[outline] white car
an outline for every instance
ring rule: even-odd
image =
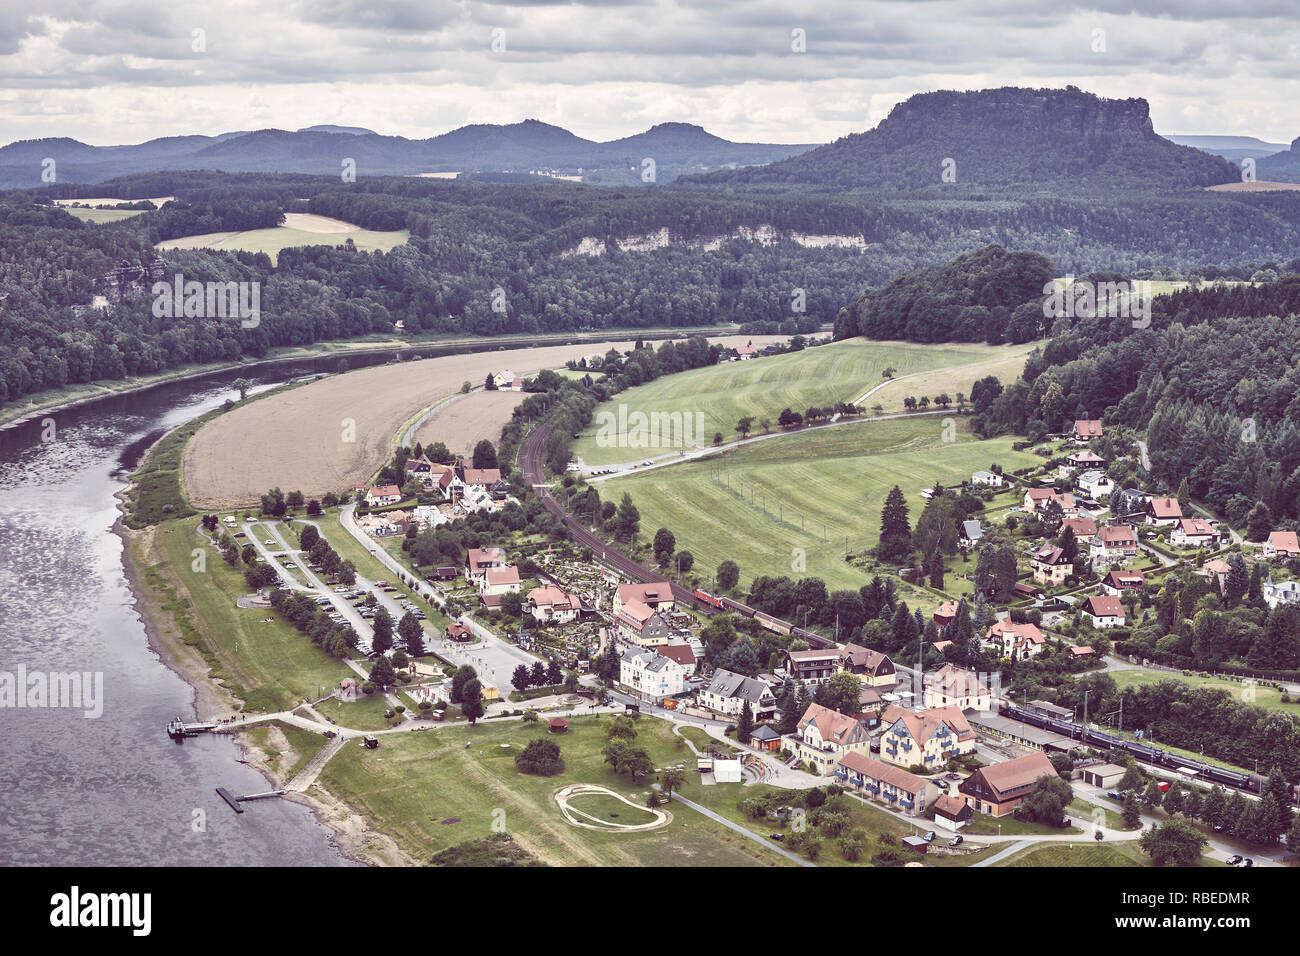
[[[275,546],[276,542],[272,539],[264,539],[264,545],[271,546]]]

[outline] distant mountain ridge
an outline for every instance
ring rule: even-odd
[[[946,186],[954,194],[1029,186],[1104,188],[1194,188],[1232,181],[1240,177],[1235,167],[1220,157],[1171,142],[1155,133],[1145,99],[1108,100],[1074,88],[1034,90],[1010,87],[969,92],[946,91],[918,94],[899,104],[877,127],[768,166],[687,177],[686,182],[707,186],[800,185],[839,189],[863,188],[938,196]]]
[[[682,173],[771,162],[804,152],[815,145],[734,143],[686,123],[663,123],[630,137],[604,142],[585,139],[561,127],[531,119],[510,125],[471,124],[425,140],[384,135],[359,127],[321,125],[296,130],[266,129],[209,136],[170,136],[132,145],[96,147],[65,137],[20,141],[0,148],[0,188],[42,186],[42,162],[49,157],[56,161],[58,183],[93,183],[132,173],[173,170],[214,170],[226,172],[293,172],[337,175],[345,159],[354,160],[358,175],[404,175],[439,172],[581,173],[587,181],[617,184],[641,183],[641,164],[646,157],[655,160],[656,182],[669,182]]]
[[[1300,137],[1297,137],[1286,150],[1265,157],[1257,162],[1256,175],[1257,180],[1262,180],[1295,183],[1300,183]]]

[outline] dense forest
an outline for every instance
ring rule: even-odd
[[[938,202],[802,192],[747,194],[680,189],[603,189],[565,183],[509,185],[402,177],[361,179],[355,183],[300,174],[164,173],[135,175],[94,187],[64,185],[0,196],[0,328],[8,347],[0,364],[0,402],[54,387],[163,371],[183,365],[263,355],[271,348],[391,332],[400,320],[408,333],[488,334],[700,326],[730,322],[795,334],[838,320],[842,335],[863,331],[846,325],[841,307],[869,287],[885,286],[879,298],[881,333],[933,341],[956,337],[1020,341],[1038,332],[1015,322],[1012,304],[1043,274],[1045,254],[1058,274],[1104,269],[1175,278],[1186,272],[1244,278],[1279,265],[1300,243],[1300,195],[1148,195],[1100,202],[1064,198]],[[97,310],[88,307],[115,266],[148,261],[154,244],[183,235],[268,227],[290,212],[315,212],[376,230],[409,229],[411,240],[388,253],[363,253],[346,243],[283,250],[275,264],[265,254],[208,250],[166,251],[165,271],[191,280],[260,282],[261,323],[248,330],[229,320],[154,317],[147,289]],[[163,207],[113,224],[91,225],[49,204],[54,199],[93,198],[91,194],[128,199],[176,196]],[[989,276],[981,288],[935,289],[927,299],[921,283],[896,276],[986,248],[992,242],[1024,255],[976,254],[970,272]],[[800,243],[799,236],[845,236],[854,245]],[[943,327],[928,327],[922,314],[932,309]],[[1003,290],[1000,284],[1018,269],[1028,270]],[[792,310],[799,289],[804,312]]]

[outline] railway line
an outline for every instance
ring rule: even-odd
[[[641,565],[591,532],[562,506],[544,482],[542,458],[550,426],[549,422],[543,421],[532,431],[521,450],[520,463],[524,478],[541,500],[544,507],[562,521],[574,541],[600,555],[605,562],[632,580],[643,583],[664,580],[664,576]],[[670,582],[674,600],[679,605],[711,613],[733,612],[756,619],[766,628],[780,634],[792,634],[808,642],[810,646],[820,648],[831,647],[835,642],[726,597],[718,598],[704,591],[693,591]]]

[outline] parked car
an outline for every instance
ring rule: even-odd
[[[784,837],[781,833],[770,833],[770,838],[775,841],[779,842],[783,841]]]
[[[1238,866],[1245,867],[1253,867],[1253,859],[1248,857],[1242,859]]]
[[[949,841],[948,845],[951,847],[955,847],[961,845],[964,839],[960,834],[955,836]]]
[[[1109,798],[1120,801],[1124,800],[1123,794],[1115,790],[1108,790],[1105,795]]]
[[[1242,862],[1243,858],[1240,854],[1234,854],[1227,859],[1227,864],[1231,866],[1237,866]]]
[[[264,539],[264,545],[269,546],[273,546],[277,543],[272,539]]]
[[[926,832],[923,839],[927,842],[933,842],[936,838],[936,832],[933,830],[931,830]]]

